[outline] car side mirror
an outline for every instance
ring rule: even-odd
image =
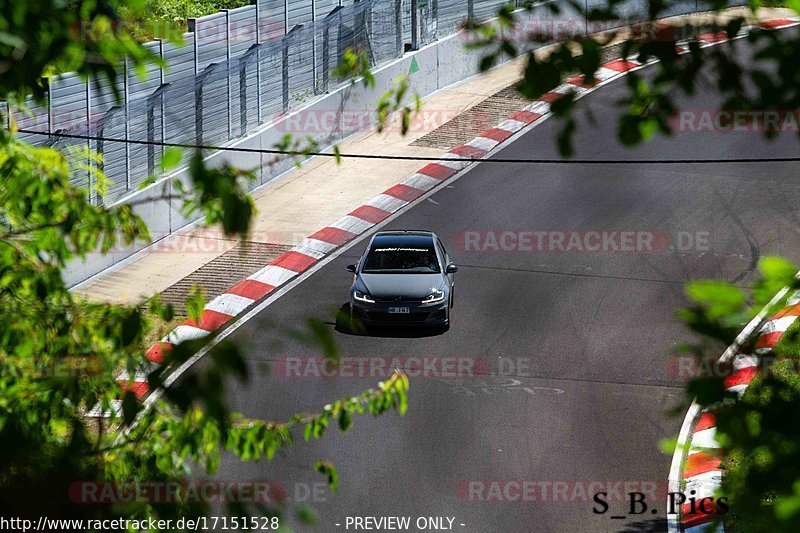
[[[346,270],[349,272],[356,273],[356,265],[352,264],[346,266]]]
[[[457,265],[451,263],[447,265],[445,273],[447,274],[457,273],[458,269]]]

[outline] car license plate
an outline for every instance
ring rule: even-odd
[[[411,311],[409,307],[389,307],[387,311],[391,314],[407,314]]]

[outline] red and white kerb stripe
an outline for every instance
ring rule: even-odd
[[[682,476],[685,483],[684,494],[694,490],[694,497],[698,499],[714,496],[722,481],[722,473],[720,467],[720,447],[715,438],[716,429],[715,414],[725,406],[721,406],[701,411],[694,425]],[[753,378],[758,372],[759,356],[770,355],[773,348],[788,328],[800,315],[800,293],[795,293],[787,302],[787,306],[768,319],[753,336],[750,342],[755,344],[757,355],[748,355],[738,354],[732,359],[733,372],[725,378],[726,389],[737,394],[741,398]],[[704,531],[716,518],[712,505],[707,507],[712,511],[707,513],[697,509],[692,514],[690,503],[685,503],[681,510],[681,521],[684,531],[694,533]]]

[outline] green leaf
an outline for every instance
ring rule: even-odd
[[[335,493],[338,488],[338,474],[337,470],[333,464],[327,461],[317,460],[315,466],[316,471],[326,476],[328,484]]]
[[[205,306],[205,288],[196,285],[193,285],[189,292],[189,296],[185,303],[186,311],[188,317],[196,322],[199,322]]]
[[[166,172],[177,167],[180,164],[182,156],[182,152],[179,148],[170,147],[165,150],[162,157],[161,166],[162,172]]]
[[[139,411],[139,403],[134,392],[129,390],[124,393],[122,400],[122,406],[123,420],[126,425],[130,425],[135,419]]]
[[[306,506],[302,506],[297,509],[296,514],[297,517],[300,522],[308,526],[315,526],[319,520],[318,516],[316,512],[313,508]]]
[[[758,267],[765,278],[786,284],[792,283],[798,270],[793,264],[783,258],[771,256],[767,256],[760,259]]]
[[[704,280],[688,284],[686,291],[689,297],[698,302],[717,305],[722,305],[731,308],[737,308],[745,303],[745,297],[741,290],[725,282],[710,280]]]
[[[339,417],[339,427],[342,432],[344,432],[348,430],[352,423],[350,414],[347,410],[343,408],[340,412]]]

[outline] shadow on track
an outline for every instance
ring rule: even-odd
[[[415,338],[430,337],[444,334],[449,328],[430,326],[425,327],[421,326],[367,326],[358,321],[351,318],[350,307],[350,303],[348,302],[341,306],[336,315],[335,324],[328,323],[334,325],[337,332],[348,335],[378,337]]]

